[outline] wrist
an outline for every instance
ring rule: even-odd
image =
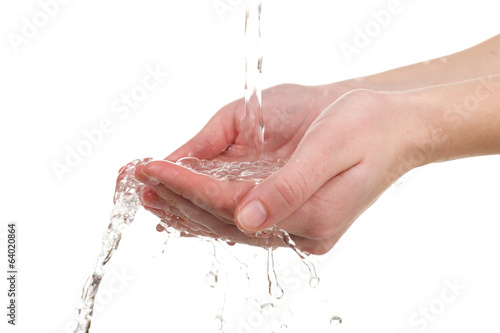
[[[394,102],[408,117],[407,123],[412,127],[411,134],[405,142],[405,156],[412,166],[416,167],[431,163],[451,160],[460,158],[500,153],[500,75],[493,75],[487,77],[456,83],[403,92],[394,94]]]
[[[406,173],[413,169],[433,162],[435,158],[436,148],[435,142],[441,142],[441,132],[432,130],[432,121],[425,116],[426,110],[425,99],[421,96],[413,91],[404,91],[402,92],[374,92],[377,96],[377,100],[381,101],[378,107],[385,115],[383,121],[388,123],[385,127],[387,134],[387,146],[389,162],[388,168],[388,182],[391,184]]]

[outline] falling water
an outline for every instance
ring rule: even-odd
[[[125,166],[121,174],[123,177],[117,184],[114,196],[114,206],[111,215],[110,222],[102,237],[102,246],[101,251],[82,289],[81,300],[77,308],[77,312],[75,320],[75,333],[88,333],[90,329],[96,295],[100,284],[105,274],[105,267],[118,247],[124,230],[134,219],[137,211],[141,205],[139,198],[145,187],[136,180],[133,175],[136,167],[141,164],[147,163],[151,158],[140,160],[134,160]]]
[[[270,296],[276,299],[281,299],[284,294],[284,290],[279,284],[275,268],[274,257],[274,250],[273,245],[274,237],[269,237],[266,239],[267,243],[267,267],[268,287],[268,291]]]
[[[342,322],[342,318],[341,318],[337,316],[332,316],[330,320],[330,324],[340,325]]]
[[[256,184],[276,171],[283,166],[284,162],[279,160],[273,162],[261,160],[264,147],[264,124],[262,112],[262,95],[260,82],[262,71],[262,55],[260,26],[261,6],[261,1],[254,0],[247,10],[245,24],[246,57],[245,78],[245,115],[241,123],[249,148],[249,161],[240,162],[207,161],[194,158],[185,158],[176,163],[192,170],[226,180],[240,179],[253,180]],[[102,240],[102,249],[82,289],[81,300],[77,308],[74,333],[88,333],[90,329],[96,295],[105,272],[105,267],[118,247],[124,230],[134,219],[136,212],[141,205],[139,199],[145,187],[134,178],[134,172],[137,166],[146,163],[152,159],[148,158],[131,162],[125,166],[122,172],[123,178],[118,182],[114,197],[114,207],[112,211],[110,222]],[[274,265],[274,240],[279,238],[300,257],[301,261],[307,266],[310,274],[310,286],[314,288],[318,285],[319,279],[314,266],[306,254],[299,250],[288,233],[275,226],[256,235],[262,237],[262,233],[267,237],[269,294],[275,299],[279,299],[283,296],[284,292],[278,281]],[[160,222],[168,233],[179,236],[180,232],[175,229],[175,223],[179,218],[168,213],[166,218]],[[218,280],[217,264],[214,260],[211,271],[206,276],[207,284],[213,288],[217,286]],[[224,323],[223,315],[224,305],[217,316],[222,332]],[[262,306],[263,312],[273,308],[273,303],[266,304]],[[342,323],[342,318],[334,316],[330,321],[338,324]],[[242,268],[249,280],[246,264],[240,263]],[[282,323],[281,327],[286,329],[286,324]]]
[[[262,97],[261,86],[262,62],[261,32],[260,29],[261,5],[261,1],[257,0],[253,0],[246,12],[245,29],[245,43],[246,47],[245,52],[246,57],[245,78],[245,115],[242,124],[249,148],[249,156],[250,160],[257,160],[261,158],[264,144],[264,124],[262,112]]]

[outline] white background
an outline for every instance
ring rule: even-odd
[[[18,327],[6,326],[6,287],[4,277],[0,286],[0,331],[60,333],[71,320],[80,284],[95,258],[112,204],[112,195],[118,168],[132,159],[150,156],[161,159],[196,133],[220,106],[243,95],[244,66],[243,39],[245,1],[221,1],[230,7],[220,16],[211,0],[181,1],[95,1],[69,1],[31,38],[16,51],[7,37],[9,33],[21,34],[24,16],[30,20],[42,9],[36,0],[2,1],[0,5],[0,134],[1,154],[0,235],[4,245],[7,221],[17,221],[19,229]],[[303,300],[314,298],[304,310],[297,312],[288,332],[303,332],[308,328],[317,332],[446,332],[499,331],[500,293],[500,241],[500,159],[498,155],[427,166],[409,173],[398,186],[391,188],[352,227],[319,267],[324,295],[315,298],[307,294],[310,288],[302,288]],[[263,3],[264,88],[281,83],[321,84],[364,75],[457,52],[500,33],[499,2],[492,0],[459,1],[401,0],[402,11],[348,64],[339,48],[341,41],[352,43],[356,27],[362,28],[373,19],[369,12],[387,8],[389,1],[274,0]],[[213,320],[224,288],[209,289],[204,280],[211,265],[208,245],[191,239],[174,243],[162,256],[152,257],[161,248],[162,236],[154,231],[155,219],[142,212],[124,238],[123,249],[110,264],[110,271],[129,276],[102,311],[96,314],[92,332],[216,332]],[[112,119],[114,127],[82,162],[59,180],[51,165],[65,160],[68,146],[74,148],[85,138],[81,131],[95,129],[103,118]],[[148,66],[168,71],[168,78],[122,120],[112,110],[113,102],[142,82]],[[424,326],[409,322],[419,307],[437,306],[447,281],[457,281],[467,289]],[[265,265],[265,255],[254,249],[240,248],[241,256],[253,258],[256,265]],[[328,306],[345,321],[339,327],[326,324],[330,316],[317,315]],[[234,332],[244,314],[226,317]],[[222,261],[229,271],[239,271],[233,259]],[[1,245],[0,266],[6,271],[5,246]],[[254,325],[253,331],[266,331],[265,325]],[[329,299],[329,305],[314,303],[321,298]]]

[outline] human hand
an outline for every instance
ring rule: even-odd
[[[244,181],[229,182],[198,174],[167,161],[153,161],[144,166],[144,172],[152,182],[190,200],[194,205],[204,209],[227,223],[235,222],[239,229],[250,234],[276,225],[294,235],[294,240],[302,250],[316,254],[326,253],[345,232],[356,218],[374,202],[389,185],[412,168],[434,162],[472,156],[500,153],[500,120],[498,116],[500,101],[499,88],[500,74],[474,80],[396,93],[381,93],[365,90],[351,91],[324,110],[309,127],[284,166],[279,170],[255,186]]]
[[[397,178],[412,168],[431,162],[499,152],[497,135],[500,131],[498,112],[491,103],[484,105],[484,95],[491,101],[498,86],[498,75],[483,76],[498,73],[498,49],[500,37],[497,36],[474,47],[447,57],[447,61],[430,61],[400,68],[368,77],[320,87],[279,86],[273,97],[266,90],[264,98],[267,149],[264,158],[290,160],[283,169],[260,184],[246,196],[254,184],[239,184],[235,186],[201,177],[166,162],[150,163],[148,172],[159,186],[183,199],[191,198],[190,203],[228,225],[235,223],[244,231],[250,233],[277,224],[295,234],[295,239],[302,248],[314,253],[323,253],[329,250],[357,217]],[[230,104],[217,113],[199,134],[166,159],[172,161],[187,156],[209,159],[242,159],[249,154],[239,126],[243,110],[242,100]],[[366,88],[378,91],[400,91],[410,89],[420,89],[388,95],[357,91],[350,93],[323,113],[306,134],[305,130],[323,109],[341,95],[354,88]],[[302,105],[301,109],[311,111],[307,117],[289,116],[298,122],[286,123],[286,105]],[[249,206],[251,199],[257,199],[256,211],[263,213],[259,221],[246,218],[242,207]],[[167,174],[160,174],[163,169],[173,169],[174,173],[189,181],[183,184],[177,183]],[[269,101],[279,107],[285,105],[278,113],[267,113]],[[333,142],[328,142],[329,136],[312,135],[323,131],[335,136]],[[305,165],[296,156],[311,158]],[[268,126],[274,118],[279,127]],[[335,119],[332,128],[328,130],[326,124]],[[477,103],[462,108],[467,101]],[[371,98],[377,101],[372,105],[366,101]],[[353,125],[357,116],[360,126]],[[334,158],[340,162],[331,166]],[[370,113],[375,114],[377,119],[371,119]],[[311,92],[313,104],[308,103]],[[165,201],[155,194],[159,206],[158,201]],[[302,92],[306,98],[301,100]]]
[[[264,105],[263,115],[266,126],[263,158],[270,161],[287,160],[293,152],[308,127],[322,110],[352,86],[348,82],[322,86],[310,87],[289,84],[277,86],[263,91]],[[199,205],[195,207],[190,207],[191,202],[161,185],[152,184],[142,173],[141,167],[135,176],[157,192],[148,191],[143,195],[145,207],[158,215],[165,217],[165,211],[176,210],[176,215],[184,217],[180,226],[189,225],[196,234],[202,231],[211,236],[220,235],[225,228],[225,239],[228,232],[241,235],[240,231],[234,227],[234,206],[256,183],[248,181],[239,181],[237,191],[218,191],[219,186],[226,183],[214,183],[210,177],[204,185],[207,195],[202,191],[184,195]],[[196,136],[168,157],[167,160],[173,161],[186,156],[194,156],[200,158],[222,160],[227,162],[244,160],[248,157],[249,149],[241,124],[245,109],[243,100],[239,100],[224,106]],[[183,173],[177,180],[184,178],[181,183],[190,185],[193,190],[198,185],[190,182],[190,172],[171,163],[169,167]],[[227,223],[212,223],[210,231],[206,227],[207,221],[211,221],[214,217]],[[217,206],[211,200],[214,189],[218,192]],[[198,207],[204,207],[207,211],[199,212]],[[218,232],[214,235],[214,227]],[[182,212],[176,207],[182,207]],[[226,193],[221,197],[220,192]],[[253,237],[250,241],[255,242]]]
[[[236,230],[232,223],[249,235],[279,223],[279,227],[294,235],[294,239],[300,248],[310,253],[320,254],[328,251],[353,222],[390,184],[386,178],[387,173],[395,168],[394,157],[404,153],[406,147],[401,139],[411,128],[404,126],[410,117],[388,104],[389,95],[367,91],[352,91],[327,108],[307,124],[307,130],[299,127],[299,135],[294,136],[290,125],[281,136],[267,136],[286,144],[266,145],[264,158],[281,158],[288,161],[283,168],[261,182],[254,188],[255,182],[242,180],[232,181],[219,181],[209,176],[198,174],[168,161],[155,161],[147,164],[138,176],[154,188],[155,193],[149,192],[144,196],[146,205],[158,209],[181,208],[180,216],[187,216],[195,212],[195,228],[206,227],[200,214],[209,214],[208,220],[215,218],[223,223],[212,223],[220,229],[214,235],[224,235],[222,228]],[[202,138],[210,138],[205,129],[188,143],[186,147],[181,147],[179,156],[192,155],[203,158],[212,157],[205,155],[209,150]],[[240,148],[223,152],[214,158],[229,160],[240,160],[246,156],[244,140]],[[196,153],[190,154],[193,148],[202,147]],[[224,148],[231,139],[224,141]],[[251,217],[261,217],[257,221]],[[175,151],[173,160],[177,158]]]

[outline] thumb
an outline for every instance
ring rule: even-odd
[[[355,164],[350,164],[347,157],[335,162],[335,156],[343,155],[338,153],[338,145],[333,141],[328,140],[332,135],[325,135],[319,131],[313,131],[305,136],[290,159],[281,169],[258,184],[246,195],[235,210],[235,222],[240,229],[247,233],[253,233],[273,226],[287,218],[301,206],[322,186],[331,178]]]
[[[324,180],[322,176],[318,174],[311,174],[311,165],[303,165],[301,160],[295,159],[289,161],[285,166],[274,174],[264,180],[248,193],[247,195],[238,206],[235,212],[235,221],[238,227],[243,231],[249,233],[253,233],[271,227],[280,222],[290,215],[312,196],[312,195],[321,185]]]

